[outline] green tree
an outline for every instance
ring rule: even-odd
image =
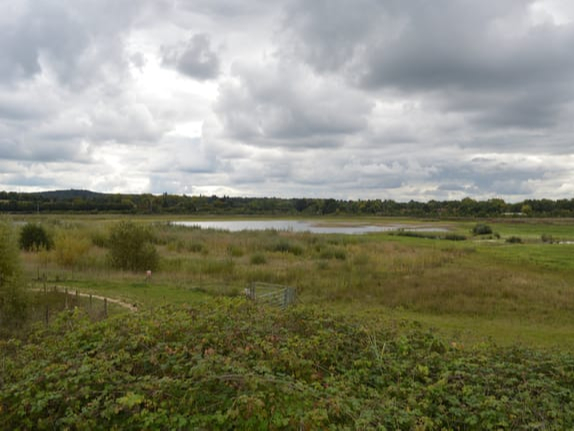
[[[40,224],[28,223],[21,230],[19,242],[22,249],[28,251],[37,251],[42,248],[48,250],[52,248],[53,242],[51,238],[44,227]]]
[[[24,320],[26,316],[26,302],[24,293],[22,287],[21,268],[18,245],[16,240],[15,229],[11,222],[0,218],[0,330],[5,329],[14,324],[18,324]]]
[[[132,271],[138,271],[153,270],[157,269],[159,261],[159,256],[156,249],[152,243],[152,236],[150,231],[145,227],[134,223],[130,221],[123,221],[112,227],[108,244],[110,249],[108,256],[111,264],[114,268]]]

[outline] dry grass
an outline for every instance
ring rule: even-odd
[[[561,325],[574,325],[574,264],[571,260],[571,246],[532,244],[504,245],[504,237],[498,242],[453,242],[377,234],[361,236],[331,235],[270,231],[233,233],[154,224],[155,242],[161,257],[161,268],[146,285],[144,274],[121,273],[110,269],[106,259],[105,240],[111,221],[107,219],[100,222],[81,219],[71,222],[50,224],[50,229],[67,248],[48,252],[24,254],[26,272],[31,280],[44,273],[51,281],[84,287],[95,293],[100,292],[149,304],[161,301],[185,302],[200,299],[196,292],[232,295],[241,293],[246,284],[256,281],[296,286],[300,301],[335,306],[342,304],[357,308],[378,307],[435,316],[456,316],[483,319],[507,319]],[[533,239],[537,234],[532,225],[527,225],[527,233]],[[74,246],[81,250],[81,256],[73,257]],[[512,234],[521,234],[516,225],[511,226]],[[545,224],[540,231],[549,229]]]

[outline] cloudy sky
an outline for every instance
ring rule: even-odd
[[[249,196],[364,198],[416,200],[500,197],[510,202],[530,198],[574,198],[574,2],[568,0],[10,0],[0,1],[0,190],[31,191],[75,188],[104,192],[202,194]]]

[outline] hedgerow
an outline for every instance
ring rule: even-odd
[[[76,429],[80,430],[199,429],[247,430],[290,429],[566,429],[574,427],[574,358],[566,354],[483,345],[468,349],[445,341],[415,324],[402,322],[370,323],[302,306],[283,311],[260,307],[244,300],[223,299],[192,307],[170,306],[140,313],[120,315],[101,322],[92,322],[80,311],[64,313],[48,328],[40,328],[25,341],[5,341],[0,344],[0,429]]]

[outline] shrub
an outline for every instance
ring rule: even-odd
[[[267,260],[264,254],[260,253],[255,253],[257,254],[252,255],[250,260],[251,264],[256,265],[261,265],[266,263],[268,261]]]
[[[243,250],[237,246],[233,245],[229,245],[227,248],[228,255],[231,257],[234,257],[238,258],[243,256]]]
[[[112,227],[108,243],[110,249],[108,255],[111,265],[115,268],[124,270],[135,271],[156,270],[159,263],[159,256],[156,249],[151,242],[152,236],[148,229],[129,221],[123,221]]]
[[[21,249],[28,251],[37,251],[41,249],[45,249],[48,250],[52,248],[53,244],[52,240],[43,226],[38,224],[28,223],[21,230],[19,242]]]
[[[507,244],[508,243],[514,243],[512,244],[522,243],[522,239],[519,237],[513,236],[506,239]]]
[[[0,430],[55,429],[135,430],[139,429],[208,430],[437,429],[572,429],[574,424],[572,354],[530,350],[519,346],[504,348],[485,343],[469,349],[446,341],[417,325],[402,321],[375,325],[338,313],[328,313],[317,307],[294,307],[284,310],[265,308],[245,300],[226,298],[193,306],[161,307],[139,313],[126,313],[96,324],[80,313],[62,313],[53,324],[34,333],[30,341],[4,343],[0,371]]]
[[[21,266],[19,257],[18,246],[12,224],[4,220],[0,219],[0,335],[2,335],[2,331],[14,323],[18,323],[25,319],[26,301],[22,288],[21,271]]]
[[[290,253],[296,256],[299,256],[303,254],[303,248],[299,245],[295,244],[291,244],[289,241],[285,240],[281,240],[272,247],[272,251],[287,253]]]
[[[474,226],[473,231],[472,231],[474,235],[485,235],[492,234],[493,232],[491,227],[485,224],[478,224]]]
[[[445,235],[445,239],[447,240],[454,241],[464,241],[467,239],[466,236],[458,234],[450,233]]]
[[[201,243],[190,243],[187,248],[191,252],[199,253],[204,251],[204,245]]]
[[[56,236],[54,250],[55,248],[56,262],[60,265],[70,267],[78,265],[90,249],[91,244],[89,239],[76,234],[72,231],[63,231]]]

